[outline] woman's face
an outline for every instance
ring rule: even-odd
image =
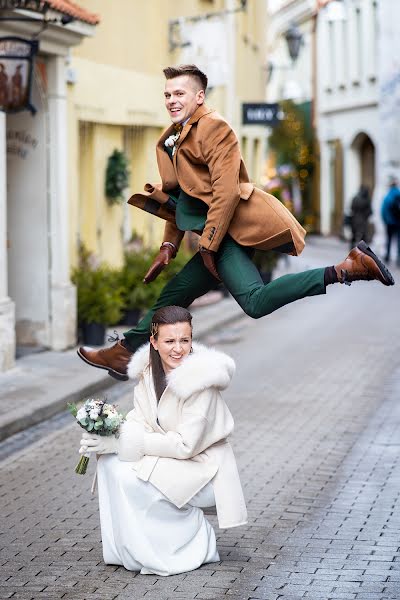
[[[191,325],[187,322],[179,322],[174,324],[164,324],[159,326],[157,338],[151,337],[150,341],[153,346],[159,353],[165,374],[176,368],[190,352],[192,343],[192,332]]]

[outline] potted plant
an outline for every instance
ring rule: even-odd
[[[147,249],[139,248],[125,252],[124,265],[120,273],[120,278],[119,282],[120,286],[123,290],[124,308],[124,315],[121,323],[128,325],[136,325],[140,317],[141,313],[147,310],[155,303],[163,288],[170,279],[183,268],[184,264],[190,259],[190,255],[181,251],[160,274],[154,281],[149,284],[144,284],[143,279],[154,259],[155,255],[154,251]]]
[[[120,272],[119,283],[123,293],[123,315],[121,323],[128,325],[136,325],[140,317],[142,311],[147,308],[147,298],[149,294],[147,288],[143,282],[143,279],[151,263],[150,255],[148,250],[137,249],[125,252],[124,259],[124,265]]]
[[[72,279],[77,288],[78,312],[78,323],[80,327],[84,344],[104,345],[106,326],[115,324],[120,320],[123,303],[123,297],[122,290],[119,284],[119,272],[103,263],[95,265],[90,254],[86,249],[81,248],[79,266],[73,270]]]

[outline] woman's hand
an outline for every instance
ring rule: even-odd
[[[118,454],[118,441],[114,435],[110,436],[101,436],[84,432],[82,438],[80,441],[80,446],[79,453],[82,454],[93,452],[97,454],[105,454],[114,453]]]

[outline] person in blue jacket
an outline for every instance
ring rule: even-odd
[[[400,266],[400,191],[398,179],[392,175],[389,179],[389,189],[383,200],[381,211],[381,215],[386,228],[386,252],[385,259],[388,263],[390,260],[390,254],[392,239],[397,236],[397,266]]]

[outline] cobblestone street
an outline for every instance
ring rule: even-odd
[[[400,272],[392,271],[397,283],[391,290],[377,283],[329,286],[327,295],[303,300],[256,322],[247,317],[207,340],[235,357],[238,370],[226,397],[235,418],[236,428],[233,440],[249,510],[248,525],[235,529],[217,531],[221,563],[204,566],[197,571],[167,578],[140,575],[102,563],[97,497],[89,492],[96,460],[91,459],[88,476],[74,475],[80,431],[71,418],[53,422],[53,430],[44,429],[39,440],[18,449],[2,462],[2,529],[0,549],[1,579],[0,598],[53,600],[164,600],[171,599],[296,600],[400,600],[400,466],[399,461],[400,439]],[[126,408],[131,400],[130,383],[118,387],[120,408]],[[310,246],[303,261],[317,262],[319,248]]]

